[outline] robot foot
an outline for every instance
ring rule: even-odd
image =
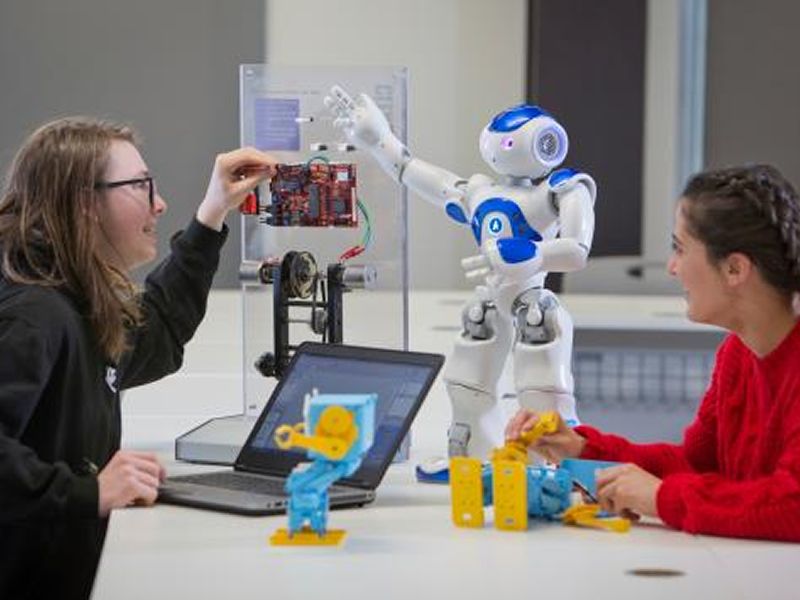
[[[417,481],[423,483],[444,484],[448,484],[450,479],[449,472],[449,462],[447,458],[441,457],[433,457],[425,460],[416,466],[415,471]]]

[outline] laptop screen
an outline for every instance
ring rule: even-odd
[[[321,344],[305,343],[297,351],[291,364],[261,415],[237,461],[237,467],[274,474],[288,474],[299,462],[307,460],[305,451],[279,450],[274,440],[274,432],[280,425],[301,423],[303,419],[304,397],[315,389],[322,394],[346,394],[377,393],[375,436],[373,444],[358,470],[343,482],[361,487],[377,487],[442,365],[443,359],[440,355]]]

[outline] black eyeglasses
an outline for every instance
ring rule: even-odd
[[[155,187],[154,178],[151,176],[109,182],[97,182],[95,185],[95,189],[110,189],[128,185],[134,186],[137,189],[143,189],[146,184],[148,188],[148,198],[150,209],[153,210],[155,205]]]

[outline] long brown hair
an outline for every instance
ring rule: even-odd
[[[690,233],[705,244],[710,259],[716,263],[735,252],[743,253],[755,264],[765,281],[784,293],[792,294],[800,290],[800,200],[793,186],[775,167],[768,165],[753,165],[703,172],[691,178],[683,192],[682,211]]]
[[[140,312],[134,288],[128,275],[101,258],[98,252],[94,224],[98,194],[94,186],[102,179],[107,163],[111,144],[115,139],[136,144],[136,133],[126,125],[83,117],[71,117],[57,120],[40,127],[27,138],[12,161],[0,200],[0,269],[4,278],[13,282],[59,288],[78,301],[81,310],[88,319],[100,347],[110,359],[117,360],[125,350],[128,330],[140,322]]]

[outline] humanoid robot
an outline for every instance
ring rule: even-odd
[[[596,186],[590,175],[565,168],[558,169],[568,152],[567,132],[552,116],[537,106],[523,104],[498,113],[480,134],[480,154],[495,174],[494,178],[478,173],[466,179],[413,156],[392,132],[385,116],[371,98],[361,93],[355,100],[343,89],[334,85],[324,102],[336,117],[334,123],[358,149],[369,152],[392,178],[441,208],[452,220],[470,227],[481,254],[461,260],[468,279],[484,279],[462,312],[462,329],[445,369],[444,379],[452,407],[452,422],[448,431],[448,455],[485,458],[493,448],[502,445],[505,416],[500,405],[498,384],[510,352],[513,356],[514,386],[520,406],[539,411],[557,410],[568,424],[577,424],[571,367],[573,328],[571,319],[554,294],[542,287],[548,271],[569,272],[585,267],[593,236]]]
[[[353,474],[358,468],[373,442],[377,394],[341,395],[319,395],[315,393],[306,397],[304,409],[304,422],[294,425],[283,425],[277,428],[274,437],[279,449],[289,449],[295,447],[304,448],[312,462],[295,468],[287,480],[286,490],[289,494],[288,513],[289,529],[280,529],[269,539],[273,545],[338,545],[345,536],[344,530],[328,530],[327,525],[329,506],[328,489],[335,481]]]

